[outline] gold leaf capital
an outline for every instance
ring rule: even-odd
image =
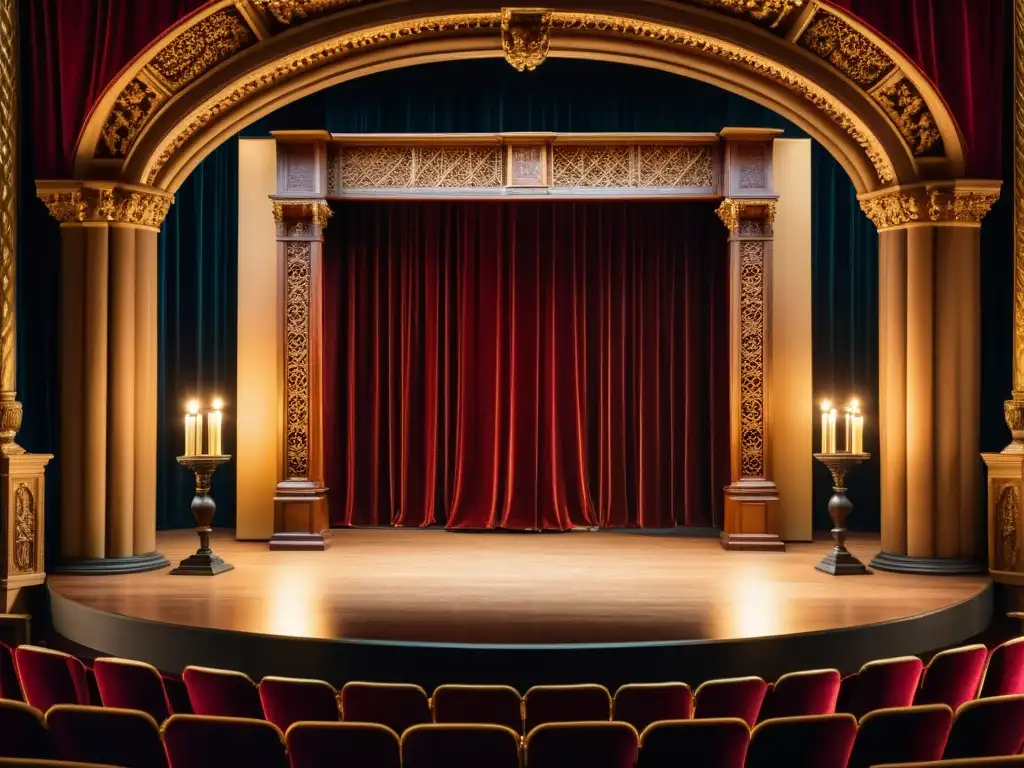
[[[897,190],[860,201],[861,208],[879,231],[918,221],[921,217],[921,206],[916,196],[900,190]]]
[[[76,223],[88,221],[101,221],[133,224],[155,228],[160,227],[173,201],[173,197],[161,192],[127,188],[107,187],[85,187],[78,189],[38,190],[39,197],[56,220],[61,223]]]
[[[740,229],[741,219],[755,219],[761,221],[770,226],[774,223],[776,212],[776,201],[771,199],[761,199],[725,198],[716,210],[716,213],[729,231],[734,232]]]
[[[509,64],[519,71],[531,71],[544,62],[549,52],[552,11],[538,8],[503,8],[501,12],[501,36],[504,55]]]

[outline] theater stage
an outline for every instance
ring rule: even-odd
[[[693,683],[721,675],[758,674],[770,678],[792,669],[838,666],[844,673],[877,656],[920,653],[957,643],[983,630],[992,615],[991,582],[985,577],[936,577],[876,572],[870,576],[832,577],[813,569],[830,544],[791,544],[785,553],[723,552],[717,539],[635,533],[479,534],[413,529],[335,530],[326,552],[270,552],[264,542],[238,542],[226,531],[214,536],[214,549],[236,568],[216,577],[171,577],[167,571],[111,576],[51,576],[48,581],[55,630],[69,640],[100,652],[142,659],[170,672],[190,663],[239,669],[256,676],[272,674],[327,678],[336,683],[349,679],[407,680],[430,686],[446,681],[534,683],[594,681],[614,685],[630,680],[680,679]],[[198,540],[191,530],[159,533],[158,546],[173,564],[194,550]],[[866,561],[879,551],[877,537],[854,538],[850,550]]]

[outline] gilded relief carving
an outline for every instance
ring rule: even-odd
[[[359,2],[359,0],[252,0],[257,8],[269,14],[281,24],[289,25],[298,20],[306,20],[311,16]]]
[[[998,198],[999,192],[987,193],[955,190],[951,192],[931,191],[929,195],[928,215],[931,221],[939,222],[980,223],[982,219],[987,213]]]
[[[504,55],[509,64],[519,71],[532,71],[546,59],[549,50],[551,17],[551,10],[535,9],[503,8],[501,12],[501,38]]]
[[[761,240],[751,240],[740,243],[740,357],[739,364],[741,473],[743,477],[760,478],[765,474],[764,451],[764,257],[765,242]]]
[[[761,221],[764,226],[770,227],[774,222],[776,214],[777,204],[775,200],[767,199],[743,199],[725,198],[715,211],[717,215],[730,232],[739,231],[742,222],[749,219]],[[757,215],[751,216],[747,211],[758,211]]]
[[[285,375],[286,397],[286,461],[288,478],[307,478],[309,469],[309,321],[311,278],[311,243],[307,241],[292,241],[285,244]]]
[[[1013,13],[1015,18],[1013,59],[1014,67],[1013,151],[1014,155],[1013,188],[1014,264],[1013,361],[1013,391],[1015,400],[1024,400],[1024,0],[1015,0]]]
[[[862,88],[867,89],[879,82],[884,76],[895,68],[894,62],[877,46],[866,37],[838,17],[828,12],[818,11],[797,42],[832,65]]]
[[[804,5],[804,0],[691,0],[694,4],[721,11],[772,27],[776,27],[788,17],[790,13]]]
[[[14,570],[19,573],[30,573],[37,570],[37,562],[36,557],[37,547],[36,543],[38,532],[36,508],[34,495],[26,484],[20,483],[14,493],[14,525],[13,562]]]
[[[1022,502],[1016,481],[1005,481],[993,491],[996,498],[996,506],[995,510],[997,543],[995,567],[999,570],[1017,571],[1019,563],[1019,548]]]
[[[131,146],[147,120],[157,107],[159,99],[157,92],[137,77],[128,84],[116,100],[101,131],[97,152],[101,157],[122,158],[126,156]]]
[[[324,200],[295,200],[277,199],[272,202],[273,215],[276,223],[280,225],[285,223],[288,218],[294,223],[307,223],[322,228],[326,227],[328,220],[333,214],[329,204]]]
[[[134,224],[156,228],[160,227],[173,201],[170,196],[130,190],[103,188],[86,188],[81,191],[66,191],[40,194],[40,198],[57,221],[63,223],[91,221],[104,221]]]
[[[15,225],[17,215],[17,179],[16,172],[18,109],[17,68],[17,21],[14,0],[0,0],[0,391],[13,393],[15,389]]]
[[[880,230],[918,221],[921,217],[921,206],[916,197],[898,190],[866,200],[860,201],[861,208],[876,227]]]
[[[172,92],[176,92],[215,66],[256,41],[255,35],[234,6],[228,6],[182,31],[150,61],[149,67],[165,87]]]
[[[907,78],[901,78],[894,83],[883,88],[874,94],[874,98],[882,107],[896,126],[915,156],[942,153],[942,140],[938,127],[924,99],[913,84]]]

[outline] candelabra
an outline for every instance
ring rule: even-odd
[[[217,467],[229,461],[230,455],[187,455],[176,458],[179,463],[193,472],[195,476],[195,494],[191,504],[191,509],[200,541],[200,546],[196,553],[182,560],[177,567],[170,572],[175,575],[200,575],[213,576],[233,569],[232,565],[225,563],[223,559],[213,553],[209,545],[212,523],[216,509],[216,505],[210,493],[212,476]]]
[[[833,479],[833,494],[828,505],[828,510],[834,526],[831,532],[836,543],[832,551],[814,567],[819,570],[832,575],[854,575],[872,573],[845,547],[846,533],[845,520],[852,511],[853,505],[846,495],[845,475],[854,467],[870,458],[870,453],[831,452],[814,454],[815,458],[829,468]]]

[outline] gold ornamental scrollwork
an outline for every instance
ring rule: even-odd
[[[88,207],[79,191],[72,192],[57,192],[40,195],[40,198],[47,208],[54,219],[61,223],[80,222],[85,221]]]
[[[17,204],[18,200],[17,156],[18,97],[17,74],[17,20],[15,0],[0,0],[0,391],[14,398],[15,380],[15,269]]]
[[[247,47],[255,43],[255,35],[235,6],[229,6],[202,19],[179,34],[150,61],[149,67],[163,86],[172,92],[176,92],[204,74],[208,70]]]
[[[552,13],[549,9],[529,8],[503,8],[501,12],[501,38],[504,55],[507,62],[520,72],[533,70],[546,60],[549,50]]]
[[[723,12],[767,25],[772,28],[776,27],[789,16],[792,11],[801,8],[806,0],[691,0],[694,4]]]
[[[921,206],[917,196],[898,190],[860,201],[861,208],[879,231],[917,221],[921,219]]]
[[[101,131],[98,152],[100,157],[124,158],[148,119],[155,111],[160,100],[159,94],[149,85],[139,78],[134,78],[125,88],[117,98]]]
[[[1013,85],[1014,91],[1013,114],[1013,185],[1014,273],[1013,287],[1014,293],[1013,328],[1013,400],[1024,401],[1024,0],[1014,0],[1014,48],[1013,52],[1014,70]]]
[[[766,199],[725,198],[715,211],[719,218],[730,232],[736,232],[740,229],[741,221],[747,218],[756,218],[764,221],[768,228],[774,223],[777,205],[776,200]]]
[[[104,221],[139,225],[159,229],[173,201],[170,195],[127,188],[86,188],[79,190],[57,191],[40,190],[39,196],[57,222],[72,223],[90,221]]]
[[[740,352],[739,369],[740,391],[740,446],[741,472],[743,477],[762,478],[765,473],[764,448],[764,388],[765,384],[764,347],[765,320],[764,315],[764,264],[765,244],[764,240],[751,240],[740,243]]]
[[[272,202],[274,221],[281,226],[287,219],[296,219],[306,221],[321,228],[326,227],[329,219],[333,214],[329,204],[326,200],[319,199],[315,200],[287,200],[279,199]]]
[[[874,97],[890,118],[906,141],[915,157],[942,153],[942,138],[937,124],[924,99],[910,80],[904,77],[874,93]]]
[[[1018,569],[1020,551],[1019,550],[1021,515],[1024,507],[1016,481],[1008,481],[995,490],[996,502],[995,513],[997,537],[996,563],[993,565],[999,570],[1014,571]]]
[[[30,488],[26,484],[20,483],[14,493],[14,525],[13,562],[14,570],[19,573],[30,573],[37,570],[37,563],[36,559],[38,528],[35,498]]]
[[[256,7],[262,11],[269,14],[281,24],[289,25],[298,20],[305,20],[314,15],[359,2],[359,0],[253,0]]]
[[[928,216],[931,221],[940,221],[979,224],[997,200],[999,192],[980,192],[955,190],[951,192],[933,190],[929,194]]]
[[[834,14],[820,10],[798,39],[798,44],[832,65],[862,88],[869,88],[877,83],[896,66],[892,59],[865,36]]]
[[[285,375],[286,397],[286,463],[287,477],[292,479],[309,477],[309,417],[310,405],[309,382],[309,354],[310,350],[309,319],[311,282],[312,278],[311,261],[312,245],[307,241],[289,241],[285,247]]]

